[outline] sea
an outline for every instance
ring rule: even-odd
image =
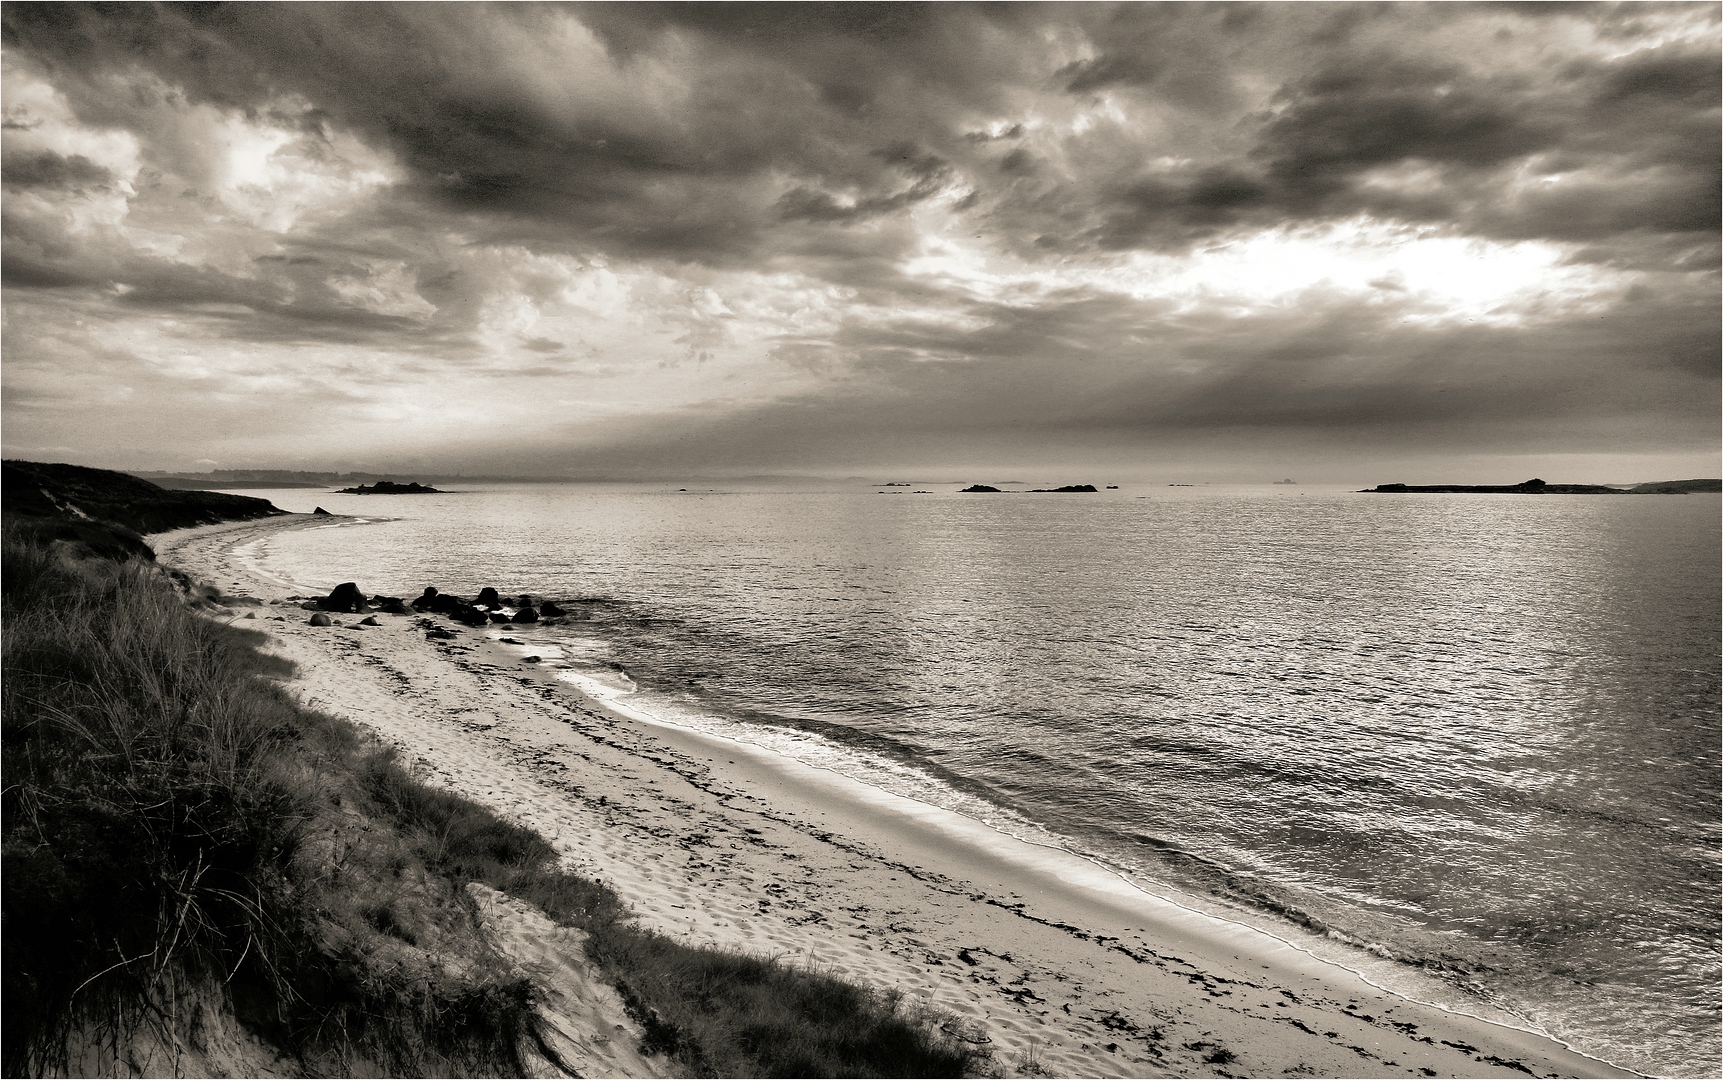
[[[564,603],[575,617],[508,632],[571,679],[668,720],[738,737],[1101,861],[1142,886],[1267,929],[1312,950],[1443,1005],[1506,1017],[1610,1062],[1660,1076],[1717,1076],[1720,1048],[1719,496],[1369,494],[1295,485],[1173,487],[1132,483],[1090,493],[962,493],[958,481],[890,483],[859,480],[656,484],[447,483],[448,494],[384,497],[299,489],[244,491],[300,513],[318,506],[363,520],[277,534],[243,552],[259,568],[310,593],[355,580],[365,591],[414,598],[427,585],[470,597],[483,587]]]

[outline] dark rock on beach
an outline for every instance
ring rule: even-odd
[[[491,622],[499,624],[505,624],[510,622],[510,616],[501,611],[494,611],[489,613],[489,618]]]
[[[470,626],[485,626],[489,621],[489,615],[470,605],[460,604],[448,613],[451,618]]]
[[[475,604],[494,608],[502,606],[498,591],[492,587],[484,587],[480,592],[475,600]]]
[[[328,511],[320,506],[315,508],[314,507],[313,516],[334,516]]]
[[[411,613],[403,598],[378,595],[371,598],[371,603],[376,609],[385,613],[396,615],[406,615]]]
[[[333,621],[328,614],[320,612],[312,614],[308,621],[309,625],[314,626],[325,627],[333,625]]]
[[[539,612],[530,606],[524,606],[517,609],[512,619],[515,623],[536,623],[539,619]]]
[[[421,596],[412,601],[410,606],[416,611],[422,612],[432,610],[436,598],[439,594],[435,587],[426,587]]]
[[[347,582],[339,585],[326,597],[320,603],[323,610],[347,613],[369,614],[371,608],[362,592],[354,582]]]

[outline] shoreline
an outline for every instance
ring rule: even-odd
[[[901,990],[959,1018],[966,1035],[989,1040],[1005,1075],[1515,1075],[1634,1076],[1539,1034],[1402,996],[1262,930],[1214,916],[1141,889],[1099,864],[1061,848],[1043,848],[975,821],[741,741],[663,721],[571,684],[550,664],[528,665],[481,630],[451,627],[453,640],[426,641],[419,616],[379,616],[380,628],[309,627],[299,607],[278,604],[296,586],[267,576],[247,549],[281,529],[359,525],[364,519],[292,516],[151,535],[162,561],[226,591],[264,598],[248,625],[271,633],[272,649],[300,665],[292,688],[308,704],[364,724],[444,784],[543,831],[573,865],[615,886],[646,924],[674,935],[815,964],[864,984]]]

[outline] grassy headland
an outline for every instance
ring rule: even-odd
[[[185,1072],[236,1025],[256,1055],[303,1074],[524,1075],[533,1051],[555,1057],[540,1031],[533,982],[487,946],[465,884],[479,881],[541,907],[555,922],[587,931],[586,951],[644,1028],[648,1050],[670,1055],[688,1076],[956,1076],[985,1063],[890,996],[748,955],[684,946],[638,926],[608,886],[563,871],[550,843],[469,800],[421,783],[389,752],[349,724],[301,707],[279,684],[289,665],[258,650],[265,635],[236,629],[192,611],[187,591],[154,566],[134,533],[207,521],[207,493],[167,492],[169,506],[115,473],[118,496],[104,501],[100,470],[78,470],[79,502],[36,465],[28,504],[15,502],[9,461],[3,571],[3,736],[4,1066],[7,1075]],[[92,505],[112,506],[117,525],[74,515]]]

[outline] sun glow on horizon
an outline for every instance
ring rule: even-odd
[[[1112,260],[1047,266],[1027,263],[992,247],[936,234],[923,235],[919,253],[901,263],[903,273],[965,288],[979,299],[1009,303],[1014,295],[1042,297],[1064,289],[1085,288],[1125,295],[1135,300],[1170,302],[1172,315],[1209,312],[1241,317],[1294,305],[1317,293],[1328,303],[1346,299],[1397,307],[1404,323],[1430,326],[1464,323],[1511,327],[1603,308],[1618,299],[1642,275],[1573,262],[1574,247],[1549,241],[1508,242],[1454,235],[1440,229],[1397,226],[1362,216],[1317,227],[1282,227],[1233,236],[1176,255],[1137,251]]]

